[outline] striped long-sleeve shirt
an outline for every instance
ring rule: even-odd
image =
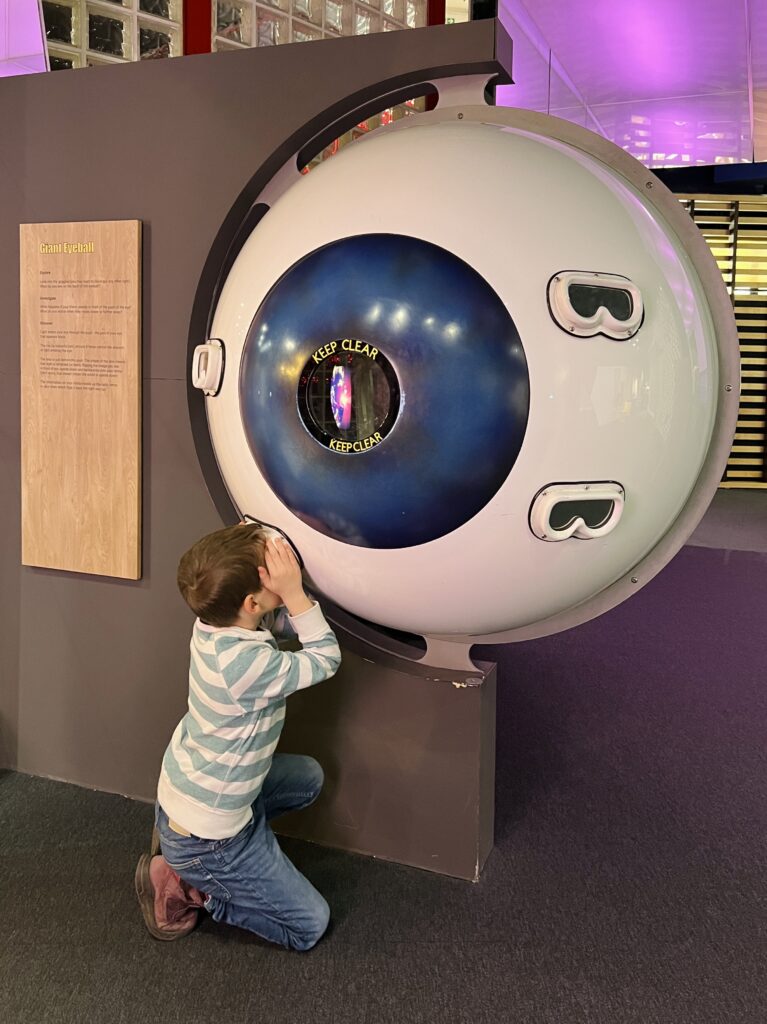
[[[164,756],[158,788],[158,801],[169,817],[197,837],[220,839],[236,835],[252,817],[251,804],[256,799],[268,771],[284,724],[286,697],[297,690],[309,687],[335,674],[341,659],[338,643],[317,603],[311,609],[293,618],[280,609],[270,629],[264,628],[267,617],[256,631],[238,627],[216,628],[196,620],[191,641],[188,709],[174,733]],[[300,652],[279,651],[272,629],[279,637],[291,632],[303,644]]]

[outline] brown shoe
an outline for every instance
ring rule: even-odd
[[[200,909],[204,905],[205,894],[187,884],[172,870],[163,857],[144,854],[140,857],[135,874],[135,887],[146,926],[152,936],[160,940],[169,941],[179,938],[189,933],[197,923]]]

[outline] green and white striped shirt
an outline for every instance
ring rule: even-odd
[[[266,616],[257,631],[236,627],[211,627],[196,619],[191,642],[188,710],[179,724],[164,755],[158,788],[158,801],[169,817],[198,838],[221,839],[236,835],[252,817],[251,805],[259,793],[283,728],[286,696],[331,677],[342,661],[338,643],[318,604],[310,609],[293,618],[280,608],[270,628],[265,628],[272,616]],[[297,636],[303,650],[294,653],[279,650],[272,630],[280,637]]]

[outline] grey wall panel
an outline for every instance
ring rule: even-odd
[[[0,122],[2,129],[0,148],[0,306],[4,330],[0,334],[0,768],[14,766],[17,758],[19,629],[20,541],[20,388],[18,338],[19,308],[18,224],[15,215],[23,209],[25,191],[24,172],[26,144],[32,129],[23,109],[17,111],[5,103],[0,89]]]
[[[14,766],[17,758],[18,736],[17,730],[19,682],[18,668],[19,658],[19,588],[20,576],[19,553],[20,521],[19,444],[19,416],[20,394],[18,373],[0,371],[0,768]]]
[[[407,665],[375,664],[351,650],[344,650],[342,667],[332,680],[291,697],[280,750],[314,755],[323,766],[326,781],[322,795],[310,809],[281,817],[274,827],[280,833],[468,879],[477,879],[493,844],[495,757],[496,666],[485,662],[473,677],[482,685],[462,685],[463,679],[436,678]]]

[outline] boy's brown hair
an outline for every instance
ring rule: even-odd
[[[258,525],[247,524],[234,526],[216,531],[197,541],[182,557],[178,565],[177,583],[184,600],[205,624],[221,627],[230,626],[236,621],[243,603],[248,594],[256,594],[263,589],[258,570],[258,566],[264,566],[266,537]]]

